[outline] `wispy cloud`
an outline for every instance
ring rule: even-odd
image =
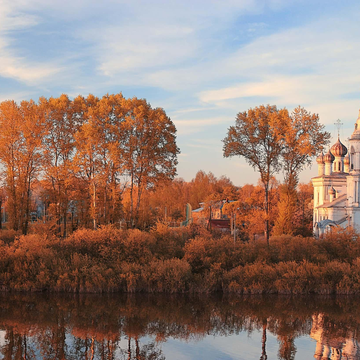
[[[189,134],[198,132],[202,129],[209,130],[209,127],[220,124],[224,124],[225,126],[234,119],[226,116],[221,116],[219,117],[211,117],[203,119],[202,118],[198,119],[197,118],[184,120],[179,120],[172,118],[175,124],[179,135]]]
[[[199,92],[199,99],[203,102],[221,107],[232,106],[231,100],[243,98],[254,98],[259,97],[273,100],[270,102],[285,106],[295,106],[299,104],[319,109],[315,112],[323,112],[325,122],[330,123],[334,117],[342,117],[350,106],[353,113],[356,101],[344,99],[343,95],[349,92],[358,92],[360,88],[360,69],[358,62],[360,55],[360,40],[355,34],[359,33],[360,27],[355,20],[360,13],[355,11],[346,19],[341,20],[329,18],[294,29],[285,30],[280,33],[262,37],[254,41],[224,60],[221,67],[223,75],[227,73],[233,73],[240,81],[235,85]]]
[[[38,24],[38,18],[34,16],[21,11],[22,2],[12,2],[5,0],[0,1],[0,77],[12,78],[30,84],[42,79],[47,78],[60,70],[55,66],[44,62],[40,64],[38,63],[32,63],[23,57],[18,55],[16,50],[12,45],[13,39],[11,35],[13,31],[23,31]]]

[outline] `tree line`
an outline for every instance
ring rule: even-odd
[[[190,183],[175,177],[179,150],[176,144],[176,128],[162,108],[153,109],[144,99],[125,99],[121,93],[100,98],[90,95],[86,98],[79,96],[71,100],[66,94],[56,98],[40,98],[38,102],[22,101],[19,105],[13,101],[0,102],[0,162],[2,166],[2,186],[0,200],[6,209],[7,228],[24,234],[28,233],[31,213],[41,206],[42,221],[32,225],[36,232],[48,231],[64,237],[79,227],[94,228],[109,224],[120,224],[125,227],[148,229],[158,221],[179,222],[184,219],[185,204],[190,203],[192,208],[205,207],[225,199],[235,201],[224,206],[224,214],[230,217],[235,213],[240,236],[245,241],[263,232],[268,239],[270,234],[292,234],[311,235],[311,185],[298,184],[298,174],[324,146],[328,142],[329,134],[324,131],[318,116],[298,107],[292,114],[285,109],[278,110],[275,106],[260,106],[237,115],[235,126],[230,127],[224,142],[224,156],[243,155],[249,164],[259,171],[260,181],[258,185],[235,186],[230,179],[224,176],[217,178],[210,172],[199,171]],[[286,180],[281,184],[273,177],[282,168]]]
[[[0,158],[4,193],[6,197],[9,228],[27,234],[32,207],[32,194],[37,191],[44,205],[45,219],[53,222],[66,237],[67,223],[70,212],[78,225],[95,228],[100,224],[108,224],[115,223],[124,217],[121,201],[124,189],[128,189],[129,203],[126,219],[130,226],[137,226],[143,192],[159,183],[173,179],[176,173],[177,156],[179,150],[176,144],[176,128],[163,109],[159,108],[154,109],[143,99],[127,99],[120,93],[113,95],[105,95],[101,98],[90,95],[86,98],[79,96],[72,100],[66,95],[55,98],[40,98],[38,102],[31,101],[23,101],[19,104],[12,100],[0,102]]]

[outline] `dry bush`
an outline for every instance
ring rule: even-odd
[[[175,259],[171,259],[169,260],[157,260],[152,262],[143,269],[142,276],[144,284],[147,284],[147,291],[152,292],[166,292],[170,293],[181,292],[185,292],[188,287],[188,283],[191,276],[191,267],[185,260]]]
[[[160,259],[182,258],[184,255],[184,246],[190,235],[190,228],[186,227],[172,228],[158,221],[152,230],[151,229],[151,234],[154,236],[155,240],[154,246],[152,248],[152,252]]]
[[[10,244],[14,242],[16,238],[20,236],[21,235],[21,231],[16,231],[11,229],[9,230],[0,230],[0,241],[2,241],[6,244]]]
[[[351,231],[340,231],[329,234],[320,239],[283,236],[271,238],[269,247],[265,241],[234,242],[231,236],[212,237],[208,231],[191,239],[191,229],[171,229],[159,223],[151,232],[135,230],[119,230],[109,226],[103,227],[96,231],[84,229],[76,231],[66,239],[57,239],[46,235],[32,234],[16,237],[14,241],[7,244],[0,240],[0,287],[5,289],[26,290],[42,290],[46,289],[58,291],[87,292],[121,291],[132,292],[144,291],[151,292],[214,292],[219,291],[241,293],[283,293],[287,294],[312,293],[326,294],[337,293],[345,294],[360,293],[360,243],[358,235]]]

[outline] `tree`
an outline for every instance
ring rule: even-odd
[[[235,126],[229,128],[227,137],[223,140],[224,144],[224,157],[230,157],[236,155],[243,156],[252,167],[259,171],[265,194],[265,235],[268,242],[269,236],[269,184],[271,176],[283,169],[284,170],[285,180],[280,192],[279,215],[275,229],[276,233],[288,233],[292,231],[293,216],[296,211],[296,189],[298,182],[298,175],[306,166],[311,164],[312,158],[318,154],[328,142],[330,134],[324,131],[324,126],[320,124],[318,115],[307,112],[304,108],[298,107],[290,115],[287,109],[278,109],[274,106],[261,106],[237,115]]]
[[[307,166],[311,165],[313,157],[323,150],[324,146],[329,142],[330,137],[330,133],[324,131],[324,125],[320,124],[318,114],[312,114],[299,106],[287,117],[284,130],[283,147],[281,154],[284,174],[284,183],[281,188],[280,194],[279,211],[279,215],[274,230],[276,234],[293,234],[295,229],[294,226],[294,217],[296,213],[298,199],[296,190],[299,178],[299,173]]]
[[[263,220],[264,216],[264,189],[260,180],[258,185],[247,184],[240,188],[237,193],[237,199],[239,200],[224,205],[223,210],[223,214],[230,216],[236,212],[236,225],[240,236],[243,240],[254,239],[257,235],[265,233],[265,224]],[[279,185],[277,180],[272,176],[269,186],[269,223],[273,224],[277,216],[278,193]]]
[[[63,236],[66,237],[67,225],[67,215],[71,201],[71,193],[73,193],[76,180],[73,171],[73,157],[75,149],[75,145],[74,134],[83,121],[84,99],[80,96],[72,101],[64,94],[57,98],[52,98],[48,99],[44,98],[39,98],[39,106],[43,108],[46,115],[47,128],[49,129],[44,142],[44,156],[43,167],[44,177],[42,183],[44,190],[42,197],[45,204],[53,213],[51,215],[57,220],[60,236],[61,230],[61,219],[63,223]],[[46,214],[44,214],[46,222]]]
[[[224,145],[223,150],[224,157],[241,156],[255,169],[260,173],[260,179],[264,187],[265,199],[265,237],[269,242],[269,185],[272,176],[280,170],[281,166],[281,156],[283,148],[283,131],[288,118],[288,113],[286,109],[278,109],[274,106],[269,105],[265,106],[262,105],[246,112],[241,112],[237,114],[235,126],[229,127],[227,136],[223,140]]]
[[[43,154],[42,153],[42,142],[47,130],[44,113],[43,109],[32,101],[22,101],[20,106],[13,101],[5,101],[0,104],[0,160],[4,167],[5,182],[8,198],[8,204],[11,227],[15,230],[21,229],[24,234],[28,232],[28,228],[31,206],[31,187],[33,182],[41,168]]]
[[[180,151],[176,144],[176,129],[174,125],[163,109],[159,108],[152,109],[149,103],[142,99],[133,98],[124,101],[123,107],[127,109],[124,119],[120,124],[120,132],[122,135],[120,154],[123,161],[125,172],[130,179],[130,202],[129,219],[132,226],[136,225],[140,207],[143,190],[155,187],[156,185],[173,179],[176,174],[177,155]]]

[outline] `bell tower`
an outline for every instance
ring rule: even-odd
[[[349,144],[350,164],[349,174],[347,177],[347,211],[349,218],[349,224],[353,226],[356,224],[360,224],[360,110],[359,115],[355,124],[355,128],[349,140]]]

